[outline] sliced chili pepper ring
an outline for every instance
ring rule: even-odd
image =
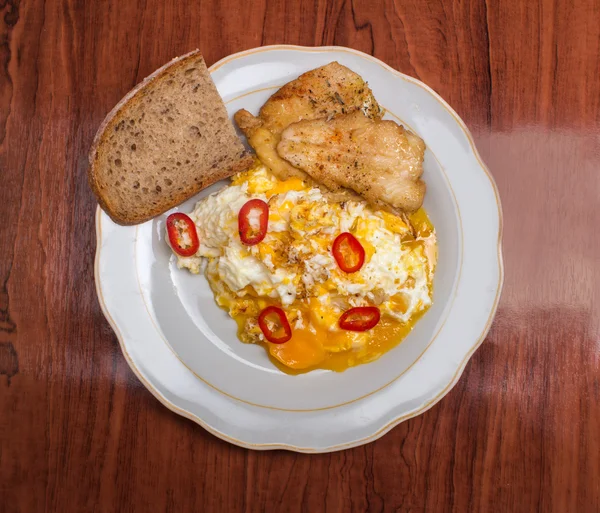
[[[198,251],[199,245],[199,240],[195,224],[189,216],[183,213],[178,212],[168,216],[166,222],[166,227],[170,245],[174,252],[183,257],[193,256]]]
[[[339,325],[343,330],[362,332],[370,329],[376,326],[380,319],[380,311],[377,307],[371,306],[366,307],[356,307],[348,310],[339,318]]]
[[[332,253],[337,263],[341,270],[347,273],[354,273],[361,269],[365,260],[365,251],[361,243],[357,240],[355,236],[348,232],[344,232],[337,236],[332,245]]]
[[[244,204],[240,210],[238,216],[238,227],[240,239],[244,245],[253,245],[257,244],[263,240],[267,234],[269,210],[268,204],[262,200],[258,199],[252,199]]]
[[[284,343],[290,340],[292,336],[292,331],[289,322],[285,313],[282,309],[276,306],[268,306],[260,312],[258,319],[258,324],[266,339],[271,343],[280,344]]]

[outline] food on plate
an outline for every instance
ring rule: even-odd
[[[365,251],[362,245],[351,232],[343,232],[334,239],[332,246],[332,254],[341,270],[347,273],[352,273],[358,271],[363,266],[365,258]]]
[[[267,341],[276,344],[281,344],[289,341],[292,337],[292,331],[289,322],[285,313],[282,309],[276,306],[270,305],[263,309],[258,316],[258,324],[263,334]]]
[[[354,307],[344,312],[340,318],[339,323],[340,328],[351,331],[366,331],[376,326],[380,319],[380,311],[377,307],[369,306],[364,307]]]
[[[304,180],[308,178],[305,172],[280,157],[276,150],[282,131],[291,124],[301,120],[310,120],[359,111],[369,118],[381,119],[382,111],[365,81],[358,74],[335,61],[326,65],[307,72],[280,88],[261,108],[258,117],[243,109],[237,112],[234,117],[236,122],[245,135],[259,158],[279,178],[284,180],[292,177],[296,177]],[[330,197],[339,200],[355,198],[353,193],[337,184],[330,182]],[[321,187],[326,191],[322,184],[316,183]]]
[[[419,137],[394,122],[381,120],[382,110],[361,76],[335,62],[302,75],[284,86],[265,103],[256,117],[242,109],[234,117],[258,155],[251,168],[235,173],[229,185],[199,201],[190,214],[174,213],[167,218],[166,239],[177,258],[177,265],[194,273],[204,272],[218,302],[237,323],[240,340],[263,345],[275,362],[287,372],[301,372],[318,368],[340,371],[375,359],[400,342],[432,302],[432,288],[436,257],[436,233],[421,205],[426,191],[422,176],[425,145]]]
[[[244,204],[238,215],[238,232],[242,243],[246,245],[254,245],[262,241],[266,235],[268,227],[268,222],[269,208],[267,203],[260,199],[253,199]]]
[[[182,213],[175,213],[168,216],[166,223],[167,235],[167,240],[169,245],[174,252],[180,256],[187,257],[192,256],[198,251],[199,245],[198,235],[193,222],[190,217]]]
[[[213,183],[249,168],[254,158],[247,153],[237,135],[200,53],[195,51],[172,61],[152,74],[125,96],[121,102],[110,112],[97,132],[90,154],[89,183],[104,211],[118,224],[128,225],[144,222],[179,204]]]
[[[422,174],[425,145],[422,139],[391,120],[371,119],[359,111],[327,119],[305,120],[291,124],[283,131],[277,147],[278,154],[296,167],[303,170],[314,180],[332,189],[342,186],[353,190],[365,198],[369,203],[383,207],[387,206],[405,211],[414,211],[421,207],[425,193],[425,184],[420,178]]]
[[[293,177],[282,180],[257,160],[253,167],[234,176],[230,185],[200,200],[189,216],[195,224],[200,244],[193,257],[176,254],[178,266],[194,273],[204,272],[219,304],[237,321],[239,338],[245,342],[262,344],[284,370],[303,371],[318,368],[340,370],[375,359],[395,345],[409,332],[416,321],[431,306],[433,273],[435,265],[435,232],[423,209],[402,217],[371,204],[362,198],[341,202],[330,201],[312,182]]]

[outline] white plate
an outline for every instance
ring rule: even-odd
[[[421,136],[427,145],[424,178],[428,186],[425,206],[438,232],[439,261],[435,276],[433,305],[403,342],[376,361],[338,373],[320,370],[297,376],[286,375],[273,366],[262,347],[243,344],[236,337],[236,324],[216,305],[205,278],[178,269],[163,239],[165,215],[137,227],[116,226],[99,208],[97,215],[96,285],[101,307],[116,333],[128,364],[148,389],[168,408],[199,423],[213,434],[238,445],[258,449],[280,448],[306,452],[325,452],[360,445],[380,437],[398,423],[425,411],[443,397],[457,381],[463,368],[488,331],[499,298],[503,276],[501,254],[501,208],[495,184],[477,152],[467,128],[454,111],[426,85],[396,71],[369,55],[341,47],[310,48],[272,45],[229,56],[211,67],[212,76],[231,114],[243,107],[254,113],[278,87],[308,70],[336,60],[364,76],[389,117],[401,122]],[[190,211],[197,199],[221,187],[219,183],[174,210]]]

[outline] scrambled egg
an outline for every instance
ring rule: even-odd
[[[405,219],[382,210],[372,208],[364,202],[329,203],[318,188],[312,188],[297,178],[280,181],[258,162],[254,167],[233,177],[232,184],[200,201],[190,215],[197,227],[200,246],[195,256],[185,258],[178,256],[178,266],[197,274],[203,269],[219,304],[238,322],[240,339],[245,342],[261,343],[284,369],[306,370],[316,368],[339,370],[375,359],[395,345],[407,334],[421,314],[431,305],[432,281],[436,255],[435,232],[424,211],[420,210]],[[268,232],[263,241],[253,246],[242,245],[238,232],[238,212],[247,201],[254,198],[261,199],[269,204]],[[284,344],[272,344],[265,340],[256,320],[260,311],[271,304],[284,308],[293,331],[292,339]],[[351,232],[365,248],[365,263],[359,271],[349,274],[340,269],[331,251],[334,239],[342,232]],[[377,326],[363,333],[339,329],[338,319],[350,307],[378,305],[382,317]]]

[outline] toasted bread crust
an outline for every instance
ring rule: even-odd
[[[173,188],[168,194],[152,196],[155,203],[134,204],[127,212],[117,209],[117,200],[114,195],[115,191],[108,187],[100,188],[99,175],[103,170],[100,162],[108,149],[108,138],[129,115],[145,98],[148,91],[174,76],[192,62],[199,63],[206,69],[200,51],[196,50],[174,59],[147,77],[124,96],[122,100],[111,110],[101,124],[96,134],[89,153],[88,181],[102,209],[117,223],[123,225],[133,225],[147,221],[188,199],[210,185],[248,168],[253,164],[253,158],[244,148],[228,118],[224,105],[214,107],[227,119],[222,127],[229,142],[226,157],[222,156],[219,161],[198,163],[199,175],[195,180],[185,184],[180,188]]]

